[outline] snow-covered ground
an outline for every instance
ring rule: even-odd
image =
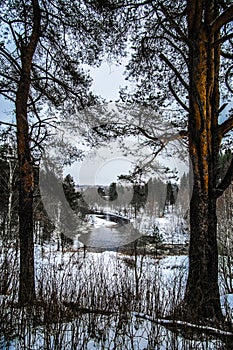
[[[231,349],[230,347],[225,347],[221,340],[206,338],[200,336],[193,339],[189,339],[189,335],[185,340],[185,334],[175,334],[164,327],[153,323],[149,320],[140,319],[133,315],[129,316],[127,320],[122,320],[115,316],[107,316],[88,314],[90,315],[81,315],[74,321],[57,325],[51,325],[49,331],[44,327],[39,327],[31,334],[26,334],[24,340],[24,344],[20,338],[9,341],[7,345],[2,336],[0,339],[0,346],[2,350],[18,350],[25,349],[42,350],[46,349],[53,350],[79,350],[83,349],[88,350],[147,350],[183,350],[200,349],[204,350]]]
[[[15,336],[7,343],[4,337],[0,337],[0,349],[12,350],[27,349],[71,350],[117,349],[121,350],[154,349],[202,349],[207,350],[225,348],[223,342],[216,338],[205,338],[186,339],[184,334],[175,334],[163,326],[155,324],[152,320],[169,312],[173,305],[181,299],[184,292],[188,269],[188,257],[184,255],[159,258],[145,255],[131,256],[107,250],[101,253],[93,252],[84,252],[79,243],[74,246],[67,246],[63,251],[57,251],[57,243],[52,244],[36,245],[35,250],[36,287],[39,297],[49,298],[53,296],[57,303],[61,305],[65,304],[83,309],[85,308],[94,312],[86,313],[79,313],[75,319],[66,322],[62,321],[41,325],[27,324],[22,333]],[[151,235],[160,234],[164,243],[188,243],[188,231],[185,222],[176,214],[167,213],[163,218],[157,218],[152,220],[144,214],[138,222],[143,229],[143,233]],[[105,220],[93,215],[88,221],[97,229],[105,228],[110,230],[118,227],[117,223]],[[233,294],[226,294],[222,288],[221,300],[224,311],[228,317],[232,315],[233,307]],[[0,299],[0,303],[15,298],[10,294]],[[110,315],[100,314],[94,310],[103,310]],[[147,315],[147,319],[141,318],[137,315]],[[9,256],[13,255],[13,248],[10,249]]]
[[[75,350],[114,349],[134,350],[139,349],[156,349],[160,350],[171,349],[181,350],[186,349],[224,349],[224,342],[217,338],[196,337],[192,339],[186,338],[185,334],[179,333],[175,334],[162,325],[154,324],[155,313],[145,319],[141,318],[140,315],[147,315],[147,307],[142,305],[136,311],[130,310],[124,314],[120,314],[115,301],[119,298],[123,305],[123,300],[117,294],[121,292],[132,293],[135,286],[135,271],[130,262],[134,262],[135,258],[112,252],[106,251],[102,253],[87,253],[85,259],[82,253],[69,250],[63,253],[56,251],[56,246],[46,246],[42,247],[37,245],[35,250],[36,254],[36,260],[37,288],[41,287],[42,279],[47,288],[52,287],[56,283],[60,297],[68,302],[82,303],[91,310],[90,300],[86,300],[85,287],[88,293],[91,287],[93,301],[98,303],[98,297],[107,297],[107,293],[112,294],[115,290],[115,295],[111,305],[105,306],[105,311],[112,309],[112,314],[108,315],[93,313],[80,314],[72,320],[68,321],[36,326],[28,325],[25,333],[13,337],[7,344],[4,337],[0,337],[0,348],[8,350],[31,349],[37,350],[48,349],[54,350],[59,349]],[[183,288],[187,277],[187,268],[188,260],[187,256],[171,256],[160,259],[139,256],[137,262],[138,270],[142,269],[140,277],[139,292],[145,294],[136,302],[141,303],[147,297],[151,308],[156,308],[155,301],[149,293],[155,291],[154,287],[158,288],[156,297],[160,296],[163,300],[164,308],[168,307],[172,297],[176,298]],[[92,305],[94,310],[100,308],[100,304]],[[76,280],[75,291],[71,288]],[[126,294],[126,300],[133,298],[133,294],[128,299]],[[160,282],[160,286],[155,285]]]
[[[179,214],[175,211],[170,210],[163,215],[165,216],[159,217],[149,217],[146,213],[142,212],[138,217],[136,221],[136,225],[142,234],[154,236],[152,235],[159,235],[161,238],[163,243],[170,244],[187,244],[189,241],[189,230],[188,225],[185,219]]]
[[[56,350],[60,349],[69,350],[119,349],[132,350],[156,349],[160,350],[171,349],[181,350],[186,349],[202,349],[207,350],[224,348],[224,343],[216,338],[201,338],[187,339],[183,333],[175,334],[162,325],[157,324],[152,321],[157,317],[156,308],[159,303],[164,306],[164,313],[172,304],[176,298],[180,298],[186,281],[187,275],[188,260],[187,256],[171,256],[158,259],[147,256],[138,256],[136,262],[137,269],[139,273],[139,298],[135,299],[135,257],[125,255],[110,251],[99,253],[88,252],[84,259],[83,252],[76,252],[69,249],[63,252],[56,250],[56,246],[35,246],[37,286],[51,292],[56,292],[53,287],[57,288],[58,302],[66,301],[87,309],[111,311],[108,315],[95,313],[80,313],[72,320],[68,321],[35,326],[28,324],[25,333],[13,337],[7,344],[4,337],[0,337],[0,349],[8,350],[31,349],[38,350],[47,349]],[[123,315],[120,311],[122,305],[129,310],[124,309]],[[150,315],[144,319],[139,316]],[[225,301],[225,295],[221,298]]]

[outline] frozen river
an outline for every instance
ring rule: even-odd
[[[107,220],[106,220],[104,216],[102,218],[98,215],[90,215],[89,220],[91,224],[91,228],[89,232],[80,235],[79,239],[85,246],[95,248],[93,247],[100,248],[114,248],[130,243],[142,236],[140,232],[134,228],[134,227],[129,221],[128,224],[126,219],[125,222],[127,223],[123,223],[123,218],[115,216],[115,217],[111,219],[117,219],[114,221]],[[121,221],[119,223],[115,221]]]

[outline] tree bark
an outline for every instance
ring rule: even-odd
[[[17,95],[16,104],[17,130],[17,147],[19,167],[19,229],[20,251],[20,265],[19,288],[19,301],[21,304],[32,303],[35,298],[34,258],[33,229],[33,187],[34,183],[33,172],[33,168],[29,145],[29,137],[27,115],[27,88],[25,82],[21,81]]]
[[[33,202],[34,176],[33,165],[30,148],[28,113],[28,102],[30,94],[31,72],[33,58],[39,38],[40,24],[40,10],[38,0],[32,0],[34,21],[32,31],[30,37],[25,39],[25,42],[22,42],[21,55],[21,62],[22,66],[20,79],[18,86],[16,97],[16,110],[17,132],[17,148],[19,167],[19,228],[20,250],[20,266],[19,289],[19,303],[24,304],[33,303],[35,299],[34,257],[33,226]]]
[[[217,245],[216,186],[220,140],[218,129],[219,91],[219,67],[220,53],[219,46],[213,44],[218,38],[220,32],[212,32],[211,25],[217,15],[214,1],[196,2],[189,0],[188,5],[189,38],[193,45],[190,49],[189,61],[190,83],[189,99],[190,103],[189,126],[189,152],[192,164],[193,178],[193,191],[190,206],[190,232],[189,272],[185,295],[181,310],[183,317],[197,321],[206,321],[221,322],[223,318],[221,308],[218,281],[218,249]]]
[[[218,283],[218,259],[217,236],[216,202],[215,198],[208,198],[200,194],[198,190],[194,189],[191,202],[190,219],[191,232],[190,239],[189,262],[189,274],[186,289],[185,297],[183,303],[183,312],[188,319],[192,319],[196,321],[204,321],[211,320],[217,323],[223,319],[220,303],[220,297]]]

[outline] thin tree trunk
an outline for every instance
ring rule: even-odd
[[[26,148],[22,149],[22,155],[19,149],[19,171],[20,177],[19,200],[19,228],[20,250],[20,273],[19,296],[19,302],[23,304],[28,303],[32,303],[35,298],[34,263],[34,254],[33,231],[33,169],[32,164],[30,158],[30,153],[26,146]],[[22,139],[28,139],[23,135],[18,136]]]
[[[6,232],[8,237],[12,238],[12,231],[11,233],[12,228],[11,226],[12,220],[12,214],[13,196],[13,183],[14,175],[16,167],[15,161],[12,161],[10,158],[8,162],[9,166],[9,170],[8,189],[9,194],[8,201],[7,209],[6,228]]]
[[[34,20],[32,31],[28,43],[22,43],[21,56],[22,70],[17,92],[16,97],[16,110],[17,132],[17,150],[19,166],[19,228],[20,250],[20,268],[19,291],[19,303],[24,304],[33,303],[35,299],[34,257],[33,226],[33,201],[34,179],[33,164],[30,149],[29,127],[28,118],[28,112],[27,107],[30,93],[31,75],[31,70],[33,58],[39,38],[40,24],[40,10],[38,0],[32,0]]]
[[[33,190],[34,186],[33,167],[31,158],[27,115],[27,98],[29,91],[29,84],[26,78],[26,84],[23,78],[19,87],[16,104],[17,128],[17,147],[19,167],[19,229],[20,251],[20,268],[19,291],[19,302],[23,304],[33,302],[35,298],[34,265],[34,255],[33,232]]]

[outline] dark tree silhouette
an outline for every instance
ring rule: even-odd
[[[21,304],[34,302],[35,297],[34,265],[33,224],[33,202],[34,176],[32,150],[41,146],[48,133],[42,129],[52,120],[48,116],[44,117],[46,105],[51,116],[64,112],[71,113],[72,107],[81,108],[93,102],[93,97],[88,92],[90,84],[90,79],[79,66],[84,62],[90,64],[99,61],[103,41],[98,23],[98,15],[93,15],[91,2],[85,1],[41,1],[36,0],[16,1],[3,0],[1,4],[0,15],[1,39],[0,48],[0,94],[14,103],[15,107],[17,138],[17,147],[19,174],[19,227],[20,249],[20,268],[19,301]]]

